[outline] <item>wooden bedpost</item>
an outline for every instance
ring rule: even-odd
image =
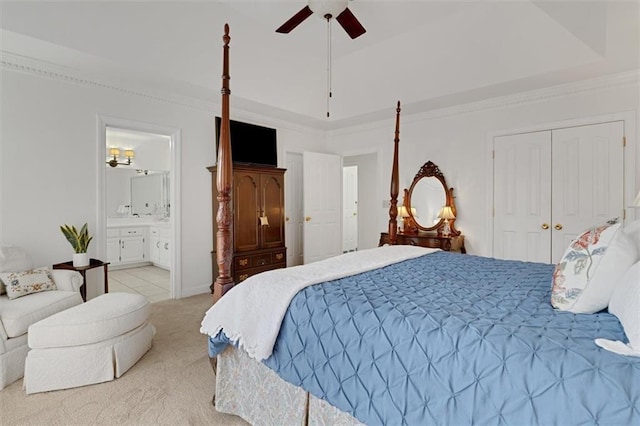
[[[397,207],[399,188],[398,148],[399,146],[399,131],[400,113],[401,109],[400,105],[400,101],[397,102],[396,117],[396,122],[394,144],[393,162],[390,189],[390,197],[391,195],[389,213],[389,227],[388,231],[389,237],[389,242],[391,245],[395,245],[397,240],[397,217],[398,211]]]
[[[228,55],[230,38],[228,24],[225,23],[223,39],[223,63],[222,86],[221,92],[222,96],[222,105],[219,144],[217,155],[217,167],[216,184],[218,193],[217,198],[219,205],[216,217],[217,226],[216,241],[216,258],[219,273],[214,283],[213,296],[214,303],[235,285],[231,276],[232,246],[231,224],[232,220],[231,210],[232,163],[229,123],[229,97],[230,93],[229,84],[230,77],[229,72],[229,59]]]

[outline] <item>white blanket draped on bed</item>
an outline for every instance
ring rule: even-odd
[[[268,271],[251,277],[234,287],[208,310],[201,324],[201,333],[216,336],[220,330],[224,330],[225,335],[247,352],[249,356],[259,361],[266,359],[271,355],[284,316],[293,297],[301,290],[308,286],[319,283],[357,274],[430,253],[439,250],[413,246],[393,245],[352,252],[309,264]]]

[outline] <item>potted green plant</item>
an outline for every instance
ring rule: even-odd
[[[87,251],[89,244],[93,237],[89,235],[87,223],[84,223],[79,232],[75,226],[63,225],[60,228],[67,241],[72,245],[74,251],[73,258],[73,266],[76,267],[88,266],[90,261]]]

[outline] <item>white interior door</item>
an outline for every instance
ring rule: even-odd
[[[303,152],[303,182],[304,200],[303,253],[304,263],[310,263],[340,254],[342,243],[341,221],[342,211],[341,207],[342,197],[342,159],[337,155]]]
[[[497,137],[494,140],[495,157],[494,162],[494,256],[498,258],[542,262],[550,262],[551,234],[550,226],[551,220],[551,131],[544,131]]]
[[[285,189],[286,193],[285,204],[286,213],[285,222],[285,228],[287,251],[287,266],[293,266],[303,264],[303,225],[304,221],[303,198],[303,161],[302,154],[286,152],[286,158]]]
[[[623,145],[624,121],[613,122],[498,137],[494,139],[495,158],[494,163],[494,256],[500,258],[553,263],[558,262],[571,241],[587,228],[624,215],[624,149]]]
[[[551,263],[559,261],[570,242],[588,227],[602,223],[614,217],[622,218],[624,206],[623,194],[624,178],[624,151],[623,147],[624,121],[612,122],[553,130],[552,135],[553,156],[552,161],[553,178],[552,183],[552,244]]]
[[[343,238],[342,249],[343,253],[357,250],[358,234],[358,166],[345,166],[343,170]]]

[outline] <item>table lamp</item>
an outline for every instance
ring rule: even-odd
[[[449,236],[451,231],[450,224],[450,220],[456,218],[450,206],[443,206],[438,215],[439,218],[444,219],[444,225],[441,232],[442,236]]]

